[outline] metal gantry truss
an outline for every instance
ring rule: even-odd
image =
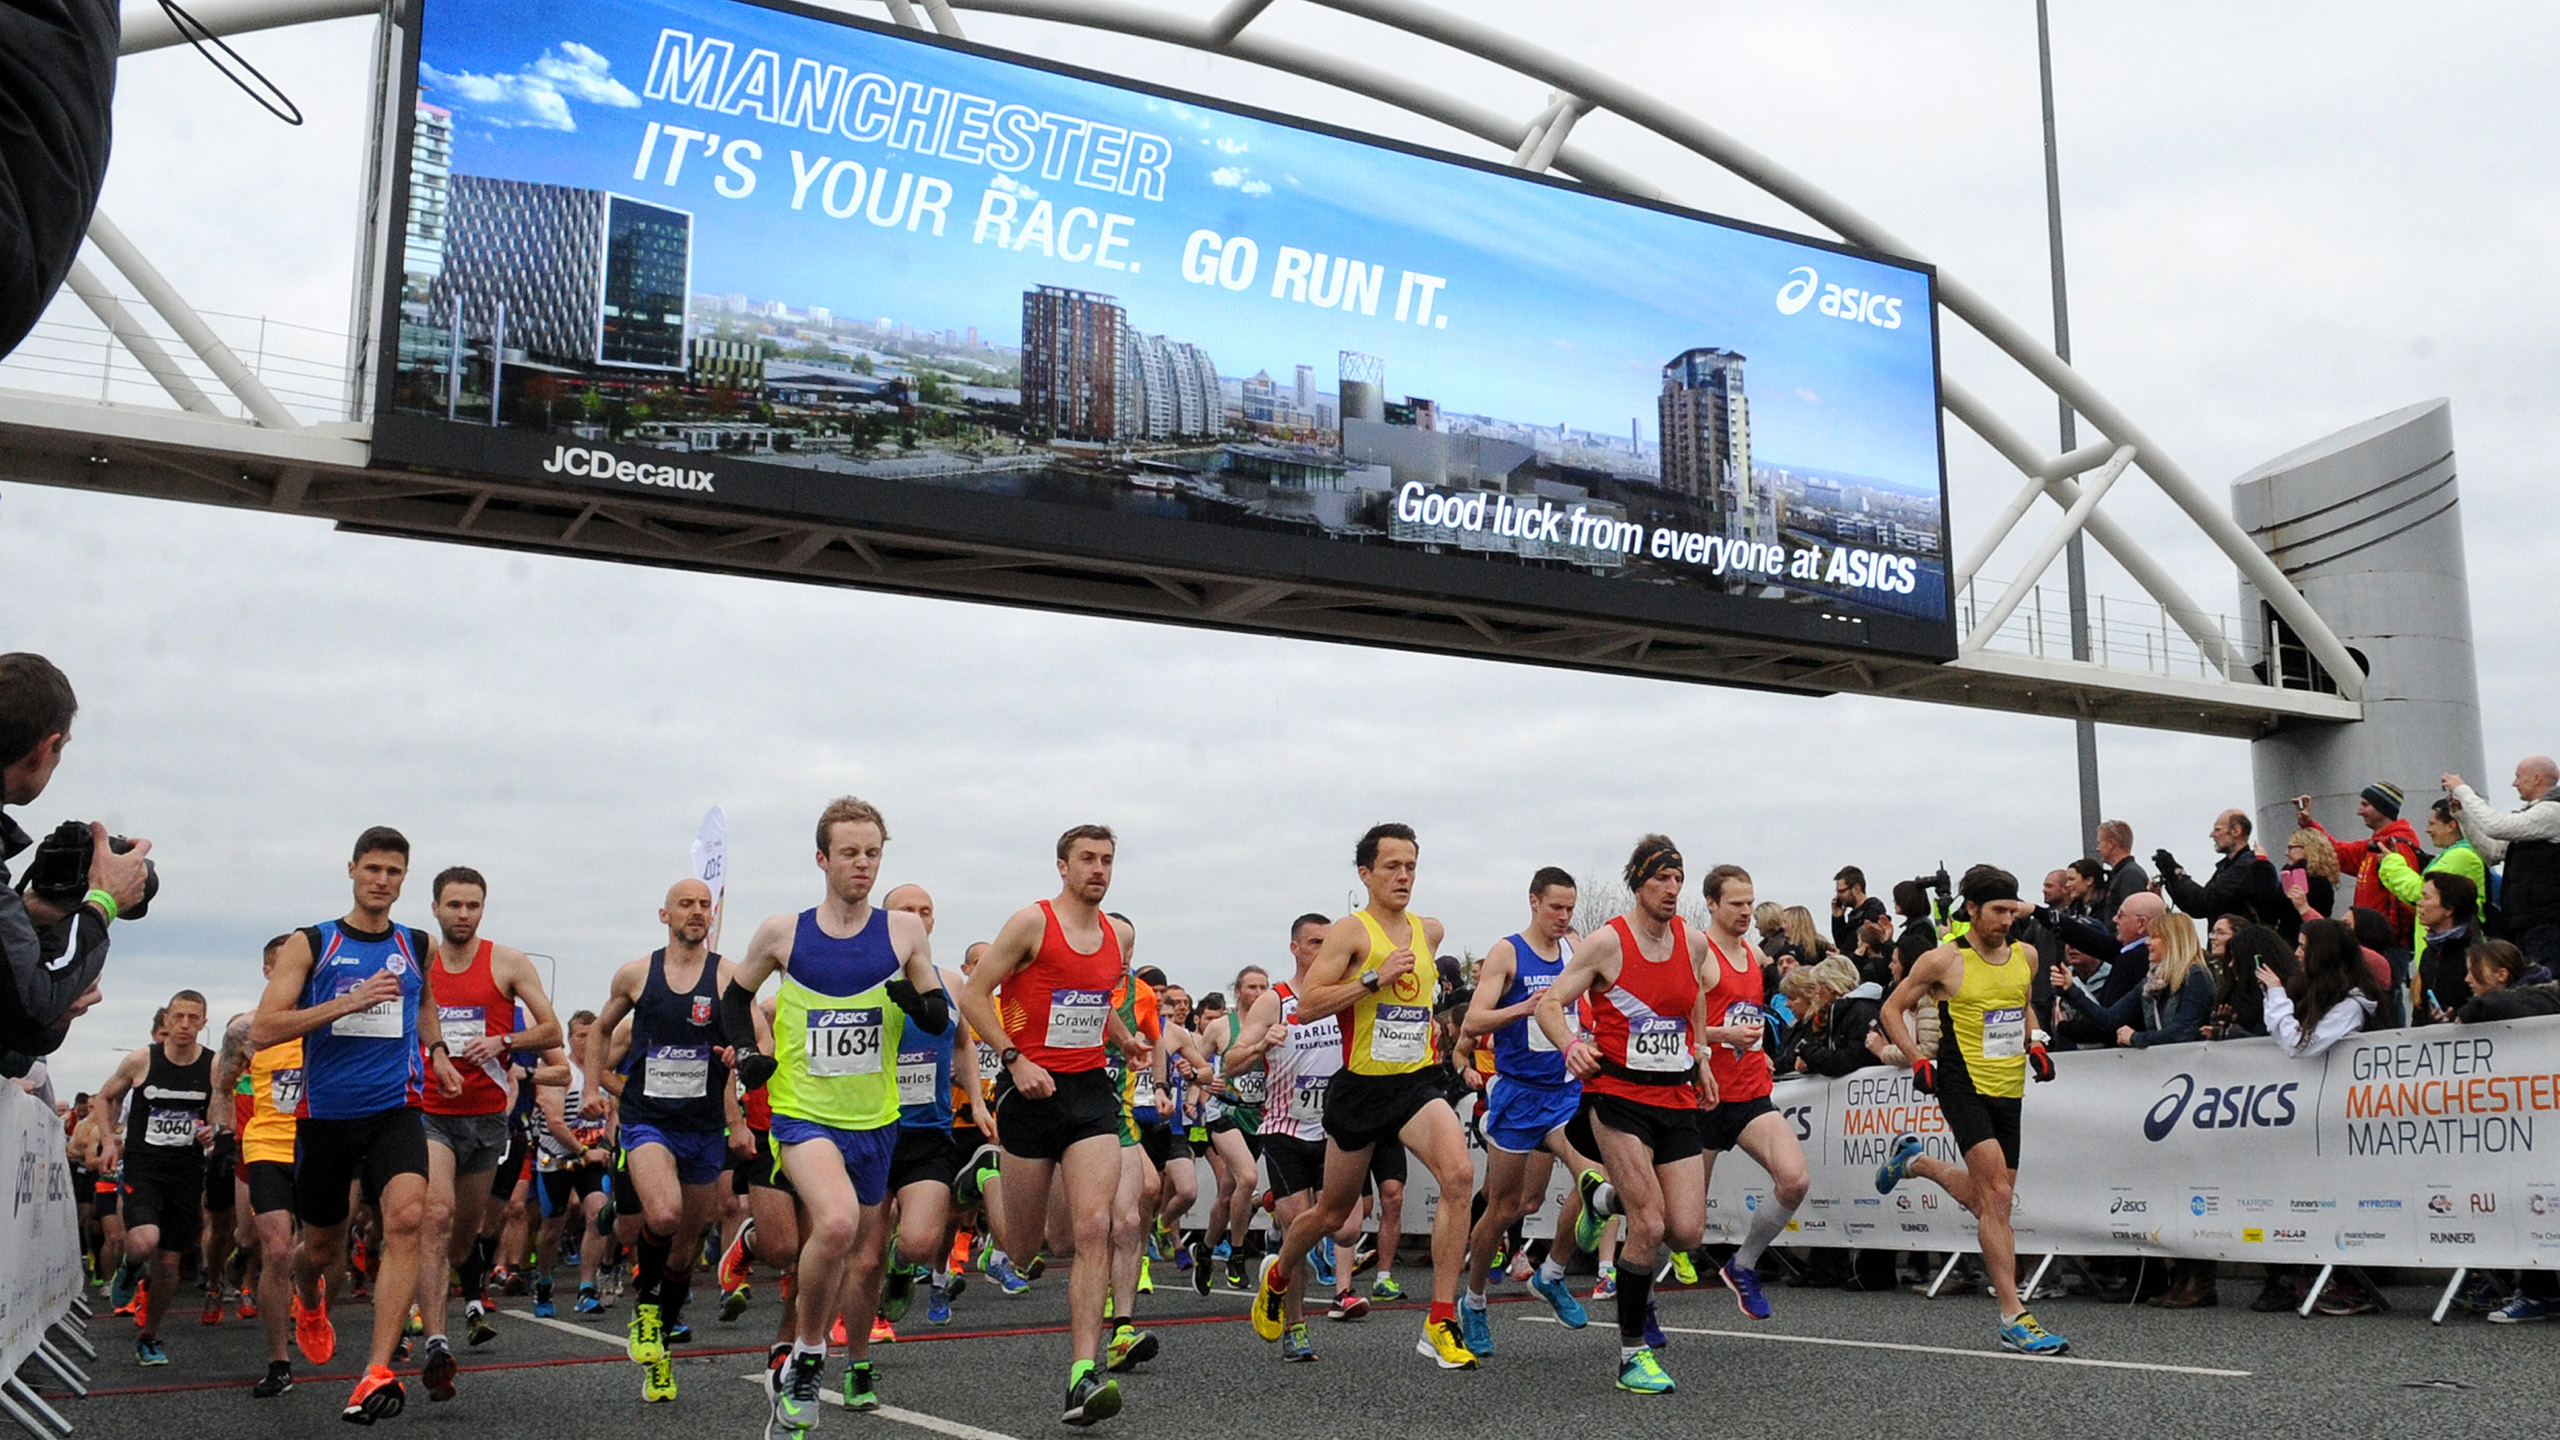
[[[373,470],[363,421],[304,424],[291,414],[106,217],[92,226],[91,243],[246,413],[229,417],[85,265],[69,286],[172,400],[175,409],[0,390],[0,429],[18,479],[320,517],[347,529],[626,561],[1817,694],[1851,692],[2251,738],[2288,724],[2360,719],[2361,668],[2300,592],[2162,446],[2039,341],[1956,277],[1939,271],[1939,302],[2075,409],[2102,438],[2062,456],[2048,456],[1952,379],[1941,385],[1944,408],[2022,473],[2022,487],[1966,550],[1954,574],[1961,612],[1977,616],[1949,664],[1434,599],[1050,554],[636,498],[592,498],[486,477]],[[1870,219],[1749,146],[1592,68],[1465,17],[1406,0],[1294,0],[1369,21],[1403,37],[1492,62],[1547,87],[1547,103],[1525,122],[1342,55],[1252,33],[1273,0],[1234,0],[1206,18],[1111,0],[883,0],[893,22],[959,38],[966,9],[1194,48],[1383,102],[1509,152],[1516,166],[1639,197],[1668,198],[1659,186],[1569,142],[1578,119],[1603,109],[1710,160],[1850,243],[1903,257],[1926,258]],[[2193,648],[2197,674],[2068,658],[1996,643],[2074,533],[2092,537],[2161,608],[2163,660],[2172,624]],[[2246,577],[2336,684],[2337,694],[2269,685],[2230,634],[2100,504],[2129,468],[2139,468]],[[199,0],[194,13],[220,35],[396,11],[405,0]],[[2043,496],[2062,512],[1986,612],[1977,604],[1976,579]],[[153,0],[125,0],[125,53],[165,48],[183,40]]]

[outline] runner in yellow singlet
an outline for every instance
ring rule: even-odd
[[[1464,1345],[1455,1312],[1470,1225],[1473,1176],[1465,1132],[1436,1081],[1433,1012],[1443,926],[1408,910],[1418,862],[1418,843],[1411,827],[1390,823],[1371,827],[1355,848],[1355,867],[1369,894],[1368,906],[1331,926],[1299,996],[1296,1019],[1300,1024],[1339,1015],[1344,1047],[1343,1067],[1328,1085],[1324,1120],[1327,1142],[1320,1198],[1290,1224],[1279,1254],[1266,1264],[1251,1316],[1258,1335],[1277,1342],[1286,1330],[1285,1288],[1298,1283],[1300,1263],[1322,1237],[1340,1227],[1360,1197],[1372,1153],[1381,1142],[1398,1140],[1433,1173],[1441,1188],[1433,1229],[1433,1304],[1416,1350],[1445,1369],[1475,1368],[1478,1360]],[[1381,1236],[1382,1253],[1395,1237]]]
[[[2017,1289],[2015,1238],[2009,1221],[2018,1162],[2022,1099],[2030,1067],[2041,1081],[2053,1074],[2029,1006],[2036,956],[2030,947],[2010,945],[2010,929],[2032,908],[2020,899],[2014,876],[1988,865],[1968,869],[1959,888],[1970,910],[1970,929],[1962,939],[1922,955],[1883,1006],[1881,1018],[1890,1041],[1911,1057],[1915,1089],[1935,1092],[1961,1154],[1961,1165],[1928,1156],[1918,1135],[1902,1134],[1878,1175],[1877,1189],[1888,1194],[1907,1176],[1935,1182],[1977,1218],[1982,1258],[2001,1305],[1998,1341],[2005,1349],[2033,1355],[2062,1354],[2069,1342],[2044,1330],[2024,1306]],[[1941,1045],[1935,1059],[1920,1054],[1908,1016],[1914,1007],[1933,1000],[1941,1007]]]

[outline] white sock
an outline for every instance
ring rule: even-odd
[[[934,1272],[930,1281],[930,1288],[935,1291],[945,1291],[949,1289],[952,1278],[952,1272],[945,1270]]]
[[[1486,1310],[1488,1306],[1486,1293],[1479,1290],[1469,1290],[1465,1297],[1465,1302],[1470,1308],[1480,1311]]]
[[[995,1247],[990,1250],[987,1265],[991,1268],[1002,1265],[1010,1265],[1009,1255],[1002,1247]]]
[[[818,1359],[822,1363],[826,1353],[826,1347],[823,1341],[818,1346],[805,1346],[795,1339],[792,1346],[792,1363],[796,1364],[805,1357]]]
[[[1630,1361],[1638,1355],[1645,1346],[1630,1346],[1622,1344],[1620,1348],[1622,1364]]]
[[[1605,1181],[1594,1189],[1589,1208],[1597,1215],[1605,1217],[1620,1214],[1615,1186]]]
[[[1549,1283],[1560,1282],[1564,1277],[1566,1272],[1563,1264],[1551,1256],[1539,1265],[1537,1273],[1539,1278]]]
[[[1773,1199],[1764,1202],[1756,1213],[1744,1241],[1732,1257],[1732,1263],[1740,1268],[1755,1270],[1766,1249],[1784,1229],[1796,1212],[1794,1208],[1781,1205]]]

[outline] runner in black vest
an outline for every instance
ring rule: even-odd
[[[129,1054],[91,1100],[102,1134],[114,1134],[115,1106],[132,1095],[119,1147],[123,1164],[124,1262],[114,1288],[118,1305],[131,1297],[132,1286],[148,1266],[148,1285],[135,1346],[137,1364],[148,1367],[168,1364],[158,1326],[179,1286],[179,1256],[197,1243],[201,1228],[205,1170],[202,1139],[212,1087],[213,1054],[197,1042],[208,1015],[204,996],[184,989],[166,1007],[164,1039]]]

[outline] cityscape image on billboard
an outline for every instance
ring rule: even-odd
[[[547,475],[739,495],[734,477],[787,475],[795,504],[833,512],[883,484],[1182,524],[1186,553],[1213,560],[1245,530],[1296,542],[1251,554],[1331,555],[1348,546],[1405,558],[1416,591],[1449,584],[1450,562],[1589,610],[1621,596],[1651,618],[1692,606],[1704,625],[1774,606],[1949,626],[1933,278],[1926,268],[869,26],[733,0],[425,0],[419,20],[393,325],[386,326],[386,459],[433,462],[429,437],[466,427],[539,446]]]

